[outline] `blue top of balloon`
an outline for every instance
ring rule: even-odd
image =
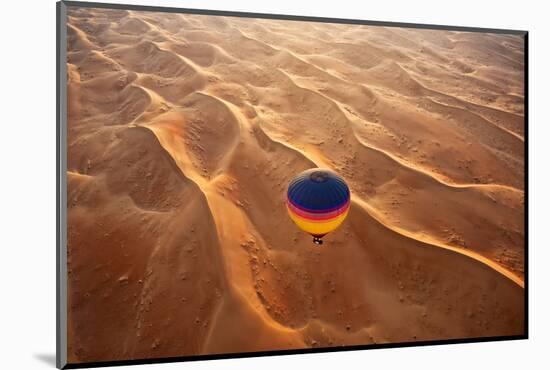
[[[350,191],[344,180],[333,172],[325,169],[314,168],[303,172],[290,182],[287,193],[288,199],[293,205],[306,211],[321,212],[325,212],[338,209],[350,200]]]

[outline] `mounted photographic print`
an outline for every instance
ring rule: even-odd
[[[410,24],[63,1],[58,4],[58,256],[57,365],[61,368],[113,365],[527,338],[527,175],[527,32]]]

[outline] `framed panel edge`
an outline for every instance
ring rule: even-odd
[[[67,159],[66,153],[67,141],[67,67],[66,63],[67,47],[67,5],[63,2],[56,2],[56,9],[56,85],[56,192],[56,201],[57,205],[56,216],[56,367],[61,369],[67,365],[67,237],[67,215],[66,200],[67,188],[66,179]]]

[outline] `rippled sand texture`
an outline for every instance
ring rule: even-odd
[[[524,334],[524,110],[523,39],[518,36],[112,10],[69,9],[68,91],[69,103],[68,148],[69,362],[151,358],[171,356]],[[310,236],[299,231],[287,216],[284,202],[287,182],[298,173],[313,166],[330,167],[345,178],[353,192],[350,215],[341,228],[326,237],[323,247],[313,245]]]

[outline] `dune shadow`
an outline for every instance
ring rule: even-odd
[[[34,357],[44,363],[52,367],[56,367],[56,357],[55,353],[43,353],[39,354],[34,354]]]

